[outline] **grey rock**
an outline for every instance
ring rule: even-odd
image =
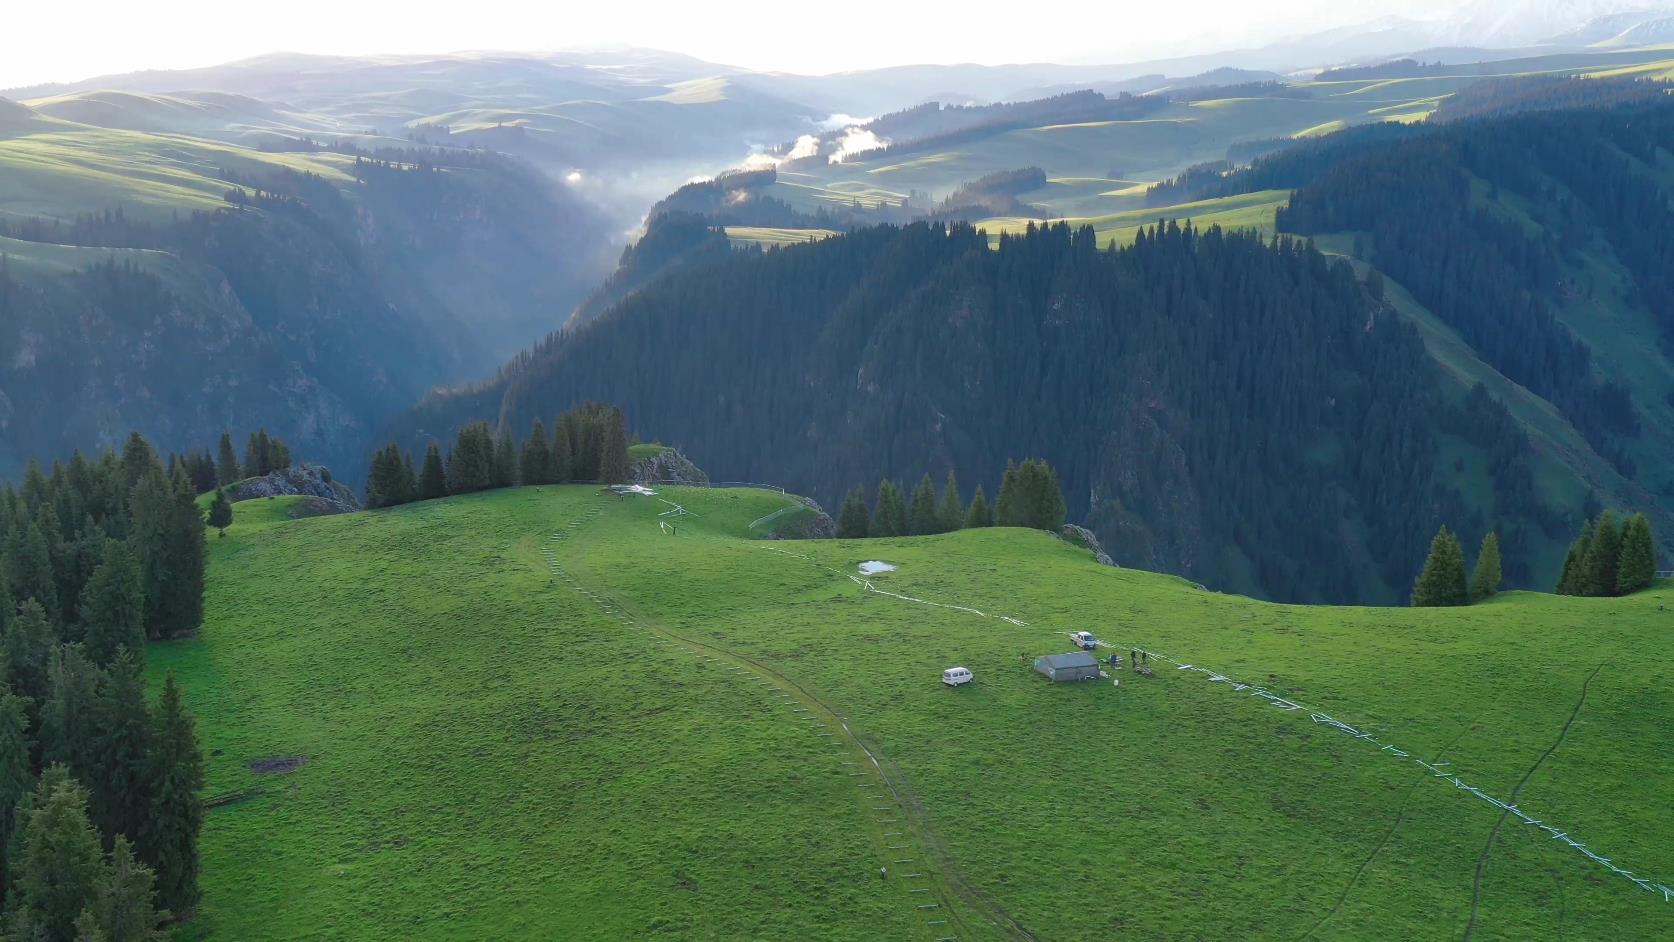
[[[631,468],[631,475],[635,483],[646,485],[658,483],[699,486],[707,486],[710,482],[709,476],[677,450],[670,448],[639,461]]]
[[[363,509],[351,489],[339,482],[331,479],[329,470],[320,465],[302,464],[275,471],[267,475],[241,481],[227,488],[228,498],[234,502],[269,497],[298,495],[313,498],[308,502],[313,512],[346,513]]]
[[[1097,562],[1103,565],[1116,566],[1112,558],[1103,550],[1097,537],[1090,529],[1074,524],[1065,524],[1062,528],[1059,535],[1067,541],[1087,549],[1093,553]]]

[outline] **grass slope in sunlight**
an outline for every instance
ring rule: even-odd
[[[1495,834],[1499,810],[1402,758],[1228,686],[1160,664],[1156,677],[1055,686],[1028,669],[1030,657],[1070,650],[1064,633],[1083,628],[1261,685],[1455,771],[1652,881],[1674,881],[1674,776],[1665,753],[1674,695],[1663,666],[1674,648],[1674,614],[1658,608],[1668,584],[1627,600],[1578,600],[1515,592],[1464,611],[1277,606],[1201,590],[1172,577],[1097,566],[1085,552],[1039,533],[994,529],[907,540],[774,542],[746,539],[749,523],[789,503],[766,491],[661,489],[693,513],[665,536],[658,499],[617,501],[585,486],[508,491],[248,530],[245,517],[211,545],[208,619],[201,638],[153,648],[153,671],[178,670],[209,750],[211,793],[260,792],[209,813],[201,929],[210,938],[940,938],[902,869],[960,889],[960,938],[1140,938],[1460,938],[1475,911],[1474,939],[1669,937],[1674,907],[1514,818]],[[838,736],[794,719],[789,699],[829,713],[878,757],[895,797],[876,802]],[[877,588],[982,614],[865,593],[847,574],[868,558],[897,564]],[[897,865],[869,838],[890,826],[914,864]],[[540,546],[575,520],[552,556],[581,588],[553,579]],[[938,674],[956,663],[976,671],[976,684],[950,691]],[[254,774],[251,761],[307,757],[287,775]]]

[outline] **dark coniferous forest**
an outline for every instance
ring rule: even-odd
[[[992,251],[983,235],[964,225],[917,224],[866,230],[814,245],[736,256],[706,269],[672,275],[635,294],[598,322],[551,339],[508,369],[495,387],[431,398],[406,421],[408,437],[472,417],[496,395],[502,417],[520,429],[558,404],[596,398],[620,403],[637,433],[675,438],[699,464],[811,494],[834,508],[857,481],[957,474],[993,494],[1006,459],[1039,456],[1058,469],[1071,520],[1087,520],[1120,563],[1177,571],[1221,587],[1301,600],[1393,599],[1403,592],[1438,520],[1466,516],[1460,497],[1438,471],[1438,435],[1445,428],[1514,469],[1525,442],[1487,395],[1447,402],[1414,330],[1384,308],[1348,267],[1298,242],[1165,226],[1116,251],[1096,245],[1092,232],[1057,225],[1006,238]],[[1534,526],[1544,511],[1512,472],[1501,514],[1515,527]]]

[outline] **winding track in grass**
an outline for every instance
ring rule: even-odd
[[[1510,806],[1514,806],[1519,794],[1542,764],[1561,746],[1583,707],[1591,684],[1603,667],[1602,663],[1590,672],[1584,681],[1579,698],[1555,741],[1537,759],[1515,786],[1506,802]],[[1473,893],[1469,919],[1462,937],[1462,942],[1469,942],[1477,925],[1483,880],[1488,862],[1497,839],[1510,813],[1508,807],[1498,818],[1477,861],[1473,883]]]
[[[583,558],[578,555],[560,560],[556,548],[601,516],[604,507],[596,507],[551,535],[541,551],[556,578],[622,624],[646,630],[704,660],[758,684],[795,704],[811,719],[813,732],[831,738],[834,746],[848,756],[838,768],[857,780],[861,801],[877,801],[880,796],[864,794],[876,785],[889,795],[889,805],[862,804],[869,823],[868,837],[884,866],[894,869],[898,883],[905,884],[908,902],[923,915],[926,937],[934,940],[961,939],[971,931],[967,907],[1004,938],[1034,942],[1034,936],[960,874],[947,850],[928,823],[924,807],[897,768],[866,745],[840,713],[799,684],[762,663],[713,644],[684,636],[649,618],[631,602],[599,591]],[[896,817],[877,818],[879,810]],[[901,857],[910,851],[920,857]]]

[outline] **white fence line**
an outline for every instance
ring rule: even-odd
[[[1239,682],[1222,673],[1160,654],[1138,645],[1116,644],[1100,641],[1097,645],[1115,650],[1124,647],[1145,652],[1150,657],[1175,665],[1177,670],[1202,674],[1212,683],[1225,683],[1235,692],[1249,691],[1251,695],[1285,711],[1307,712],[1312,723],[1330,726],[1356,739],[1365,741],[1397,759],[1410,759],[1437,777],[1532,826],[1538,827],[1601,866],[1627,879],[1646,891],[1661,895],[1665,903],[1674,898],[1674,888],[1664,883],[1655,883],[1618,866],[1610,859],[1596,853],[1564,831],[1524,812],[1518,805],[1497,799],[1464,781],[1460,774],[1445,768],[1450,762],[1430,763],[1318,710],[1313,710],[1263,687]],[[1021,627],[1029,627],[1028,623],[1010,616],[990,615],[971,607],[931,601],[879,589],[869,581],[822,564],[808,556],[770,547],[761,548],[806,560],[824,569],[844,575],[868,592],[919,604],[963,612],[986,618],[994,617]]]

